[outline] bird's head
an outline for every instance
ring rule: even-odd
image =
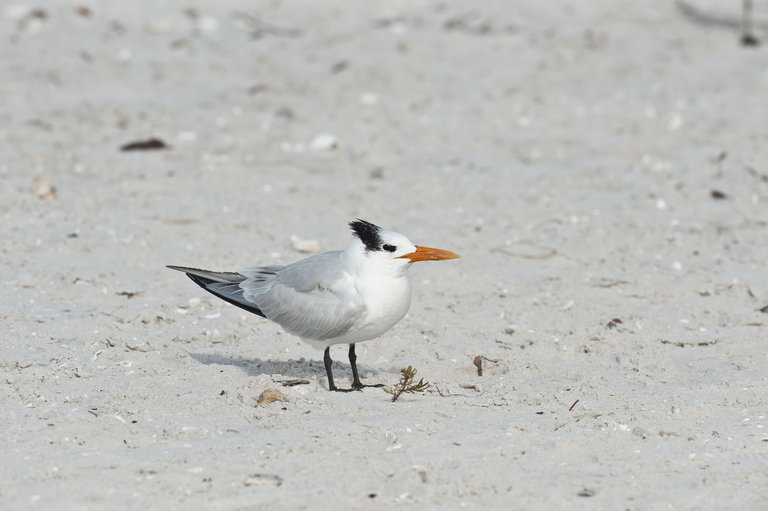
[[[459,258],[457,254],[444,250],[414,245],[408,238],[401,234],[393,231],[389,231],[369,222],[359,219],[349,224],[353,231],[355,237],[352,242],[367,260],[379,262],[388,262],[387,265],[405,270],[411,262],[430,260],[441,260]]]

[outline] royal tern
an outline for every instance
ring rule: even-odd
[[[335,386],[331,367],[330,346],[343,343],[350,345],[348,354],[353,376],[352,391],[366,387],[360,381],[356,364],[355,343],[374,339],[387,331],[402,319],[410,308],[411,294],[407,273],[410,264],[419,261],[453,259],[461,256],[449,251],[415,245],[402,234],[384,229],[369,222],[359,219],[350,223],[354,236],[345,250],[316,254],[289,265],[272,265],[246,268],[237,272],[217,272],[178,266],[167,267],[183,272],[202,288],[227,302],[277,323],[287,332],[324,351],[324,362],[330,391],[343,390]]]

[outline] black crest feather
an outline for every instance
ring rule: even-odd
[[[368,250],[372,251],[381,250],[382,240],[380,236],[381,228],[371,223],[361,219],[357,219],[349,224],[355,235],[362,241],[366,248]]]

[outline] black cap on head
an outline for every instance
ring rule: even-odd
[[[381,250],[382,242],[380,235],[381,228],[369,222],[359,219],[349,224],[355,235],[359,238],[366,248],[366,250],[374,251]]]

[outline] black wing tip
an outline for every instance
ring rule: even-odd
[[[373,223],[358,218],[358,219],[349,223],[350,228],[352,229],[354,233],[364,244],[367,250],[375,251],[381,249],[382,241],[380,234],[381,228]]]
[[[196,275],[190,273],[186,273],[187,277],[188,277],[194,282],[204,289],[208,291],[207,285],[214,282],[214,281],[200,277]]]
[[[189,278],[199,286],[215,296],[235,306],[252,313],[267,318],[263,311],[255,305],[239,301],[217,291],[211,287],[211,284],[221,284],[212,280],[189,273],[185,273]]]

